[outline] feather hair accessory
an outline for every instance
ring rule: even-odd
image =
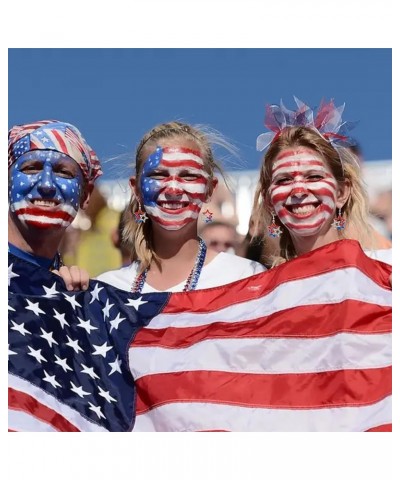
[[[266,105],[265,126],[271,131],[260,134],[257,138],[256,145],[257,151],[262,151],[268,147],[280,134],[285,127],[300,126],[304,126],[316,129],[321,135],[335,147],[348,147],[357,144],[357,141],[349,136],[348,132],[356,126],[357,122],[347,122],[342,120],[342,113],[346,104],[336,107],[332,99],[328,103],[323,99],[318,108],[312,108],[294,96],[294,99],[297,106],[297,110],[291,110],[286,107],[281,100],[279,105],[273,104]]]

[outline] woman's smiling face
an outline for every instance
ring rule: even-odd
[[[203,157],[194,141],[181,141],[177,139],[173,141],[169,141],[167,146],[157,146],[147,158],[143,165],[140,177],[140,189],[143,200],[144,208],[153,221],[168,230],[179,230],[185,225],[197,219],[203,203],[207,198],[210,174],[206,171]]]
[[[294,236],[306,237],[318,234],[327,222],[331,223],[335,213],[338,190],[338,184],[328,166],[318,153],[310,149],[301,147],[286,149],[280,152],[273,163],[271,183],[269,190],[270,202],[279,219]]]

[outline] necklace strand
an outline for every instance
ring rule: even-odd
[[[184,292],[193,290],[196,288],[202,268],[203,268],[207,250],[207,246],[201,237],[198,237],[199,246],[195,262],[193,267],[185,283],[183,290]],[[143,271],[143,272],[136,276],[131,288],[131,292],[136,293],[141,293],[147,277],[148,272],[148,268]]]

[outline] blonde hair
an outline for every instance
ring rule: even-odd
[[[299,126],[284,128],[279,136],[271,144],[264,156],[263,163],[261,167],[260,176],[256,189],[253,207],[253,214],[256,230],[265,232],[272,219],[271,208],[269,204],[269,189],[271,185],[272,173],[272,165],[274,160],[282,150],[295,147],[304,147],[314,150],[326,161],[339,185],[343,184],[345,180],[349,180],[350,186],[350,196],[341,210],[346,219],[346,228],[338,233],[343,238],[350,238],[358,240],[363,247],[371,243],[371,227],[368,221],[368,201],[356,155],[346,148],[342,147],[335,148],[314,129],[309,127]],[[275,259],[274,264],[282,263],[282,258],[288,260],[297,257],[293,242],[287,228],[276,217],[275,222],[281,226],[282,234],[280,238],[280,257]]]
[[[156,146],[158,141],[166,139],[181,138],[186,140],[188,139],[196,142],[203,158],[205,167],[210,176],[210,186],[216,170],[225,178],[221,167],[215,160],[212,148],[212,145],[218,145],[232,152],[234,151],[234,147],[218,132],[209,127],[197,125],[193,126],[175,121],[166,123],[160,124],[156,126],[144,135],[137,148],[136,153],[136,163],[135,167],[137,182],[140,177],[144,163],[147,158],[145,154],[147,145]],[[124,241],[135,245],[132,254],[132,260],[139,260],[140,264],[140,272],[149,267],[152,261],[159,263],[160,261],[154,250],[152,239],[152,223],[150,219],[143,223],[136,223],[132,213],[138,210],[139,202],[133,194],[130,199],[124,219],[125,225],[123,232]]]

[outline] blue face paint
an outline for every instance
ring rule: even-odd
[[[67,226],[72,222],[78,211],[83,182],[83,175],[77,163],[67,155],[54,151],[39,150],[29,152],[21,156],[11,168],[11,174],[9,188],[9,196],[10,210],[14,212],[22,222],[41,227]]]
[[[163,151],[161,147],[157,147],[155,151],[148,157],[144,164],[140,180],[140,186],[143,198],[144,206],[155,207],[156,205],[156,200],[159,194],[161,187],[161,182],[148,177],[159,165],[162,159]]]

